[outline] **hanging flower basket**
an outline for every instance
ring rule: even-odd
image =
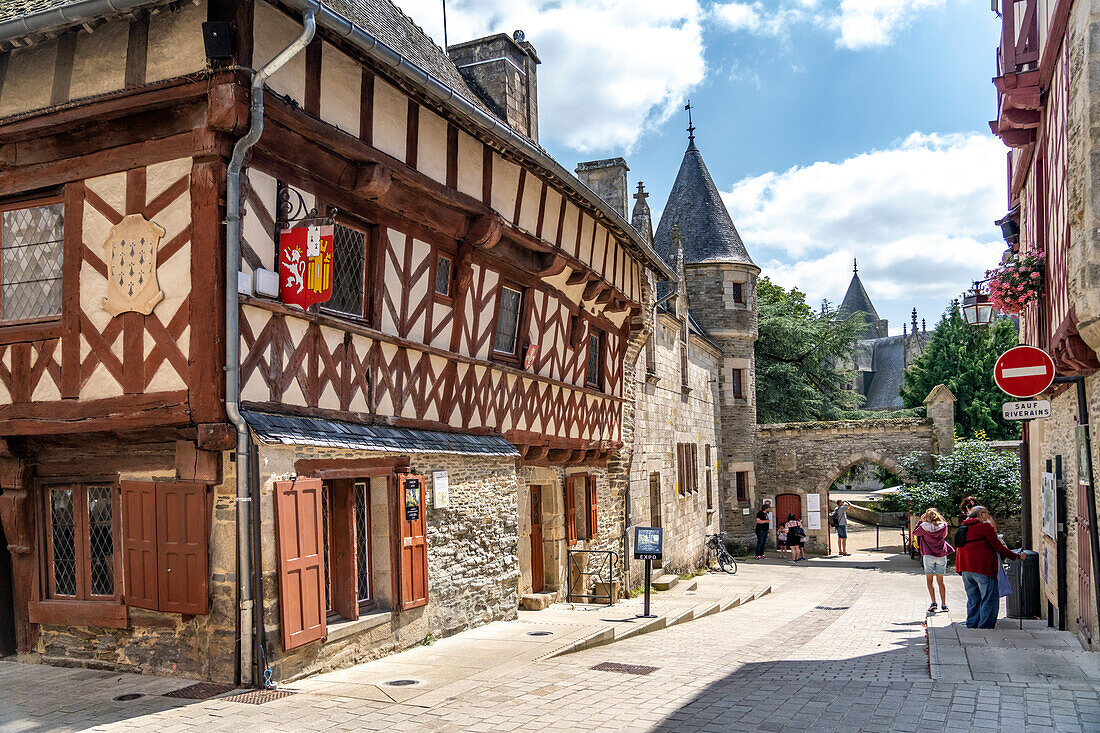
[[[1043,288],[1043,277],[1045,266],[1045,253],[1037,250],[1021,254],[1013,254],[1009,260],[998,267],[985,273],[990,278],[989,289],[992,302],[997,310],[1007,314],[1020,314],[1030,305],[1038,300]]]

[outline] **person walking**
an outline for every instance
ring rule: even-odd
[[[947,541],[948,525],[943,516],[934,508],[930,508],[922,516],[913,533],[917,539],[917,543],[922,559],[928,591],[931,603],[927,613],[935,613],[937,609],[934,580],[938,582],[940,601],[939,609],[945,612],[949,610],[946,601],[946,592],[944,577],[947,567],[948,555],[955,550]]]
[[[755,559],[764,559],[766,544],[771,522],[770,511],[771,506],[770,501],[765,500],[760,510],[756,516],[756,523],[755,527],[756,535],[756,546]]]
[[[849,504],[846,500],[839,499],[833,513],[833,517],[837,534],[839,555],[846,556],[851,555],[846,551],[847,531],[847,512]]]
[[[967,597],[967,610],[966,627],[971,628],[995,629],[1000,600],[998,589],[998,568],[1001,564],[997,556],[1009,559],[1019,559],[1020,555],[1005,546],[997,536],[990,512],[984,507],[979,505],[973,507],[956,534],[956,569],[962,576]]]
[[[794,513],[789,513],[786,524],[786,544],[790,548],[791,556],[790,563],[793,564],[805,558],[804,552],[805,532],[800,521],[799,521]]]

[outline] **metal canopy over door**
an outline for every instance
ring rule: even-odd
[[[531,529],[530,533],[531,547],[531,584],[533,593],[541,593],[544,588],[544,569],[543,546],[542,517],[542,494],[541,487],[532,486],[530,495],[531,501]]]

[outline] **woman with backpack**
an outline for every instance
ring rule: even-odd
[[[940,597],[940,611],[948,611],[944,578],[947,569],[948,555],[955,550],[947,540],[948,524],[941,514],[934,508],[929,508],[922,516],[920,521],[913,531],[922,558],[928,591],[931,601],[928,613],[935,613],[937,609],[936,598],[933,581],[938,581]]]
[[[786,544],[790,549],[791,555],[790,564],[793,564],[801,560],[805,559],[804,549],[805,541],[805,531],[800,522],[794,513],[789,513],[786,524],[787,537]]]

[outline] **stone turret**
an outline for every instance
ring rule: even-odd
[[[651,212],[647,202],[648,194],[644,189],[644,184],[639,181],[637,191],[633,196],[635,203],[631,217],[631,223],[633,227],[646,241],[651,247],[653,244],[653,232]]]

